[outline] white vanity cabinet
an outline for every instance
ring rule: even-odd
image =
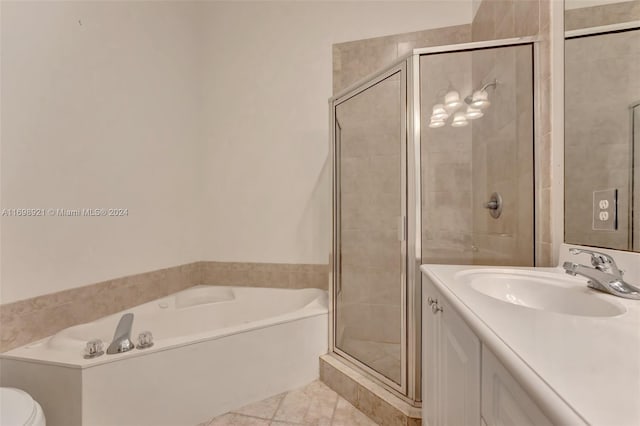
[[[423,283],[422,316],[423,390],[423,424],[429,426],[468,426],[472,425],[493,426],[523,426],[532,425],[539,426],[552,425],[513,377],[487,347],[482,344],[479,338],[430,281],[425,276]]]
[[[480,341],[459,315],[445,300],[440,293],[432,284],[423,285],[422,317],[423,329],[423,424],[431,426],[450,425],[480,425],[481,357],[481,345]]]
[[[482,400],[482,417],[488,426],[516,425],[521,426],[551,426],[552,424],[512,376],[489,349],[483,345],[482,352],[482,386],[481,390]]]

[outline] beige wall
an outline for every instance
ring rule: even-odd
[[[471,20],[468,2],[433,1],[429,2],[254,2],[210,3],[204,13],[208,21],[206,39],[208,48],[205,58],[205,119],[207,123],[205,151],[207,191],[203,210],[206,216],[204,258],[208,260],[310,263],[328,263],[330,235],[330,186],[328,156],[328,115],[327,100],[332,94],[332,44],[352,40],[467,23]]]
[[[330,228],[329,181],[327,170],[327,99],[331,94],[331,45],[337,42],[470,22],[470,11],[465,2],[2,2],[2,151],[2,208],[128,208],[128,216],[116,218],[2,218],[1,295],[3,304],[136,273],[202,260],[285,263],[327,263]]]
[[[196,222],[202,180],[199,175],[201,110],[199,95],[200,39],[197,32],[199,12],[195,4],[163,2],[2,2],[2,116],[1,208],[128,208],[127,217],[2,217],[1,298],[4,303],[137,273],[200,260],[201,254]]]

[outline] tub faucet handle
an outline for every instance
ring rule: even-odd
[[[136,347],[138,349],[145,349],[153,346],[154,345],[152,332],[148,331],[142,331],[138,336],[138,343]]]
[[[104,342],[100,339],[94,339],[87,342],[84,353],[84,358],[87,359],[95,358],[104,354]]]

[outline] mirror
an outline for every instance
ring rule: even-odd
[[[622,2],[609,0],[565,0],[565,243],[640,252],[640,0]]]

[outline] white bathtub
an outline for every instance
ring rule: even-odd
[[[318,357],[327,352],[328,314],[327,292],[315,289],[292,290],[238,287],[198,286],[89,323],[68,328],[52,336],[10,351],[0,355],[0,384],[25,389],[42,405],[49,426],[98,425],[194,425],[223,412],[304,385],[318,377]],[[134,313],[132,340],[142,331],[152,331],[155,343],[153,347],[89,359],[82,358],[87,340],[99,338],[108,346],[120,317],[127,312]]]

